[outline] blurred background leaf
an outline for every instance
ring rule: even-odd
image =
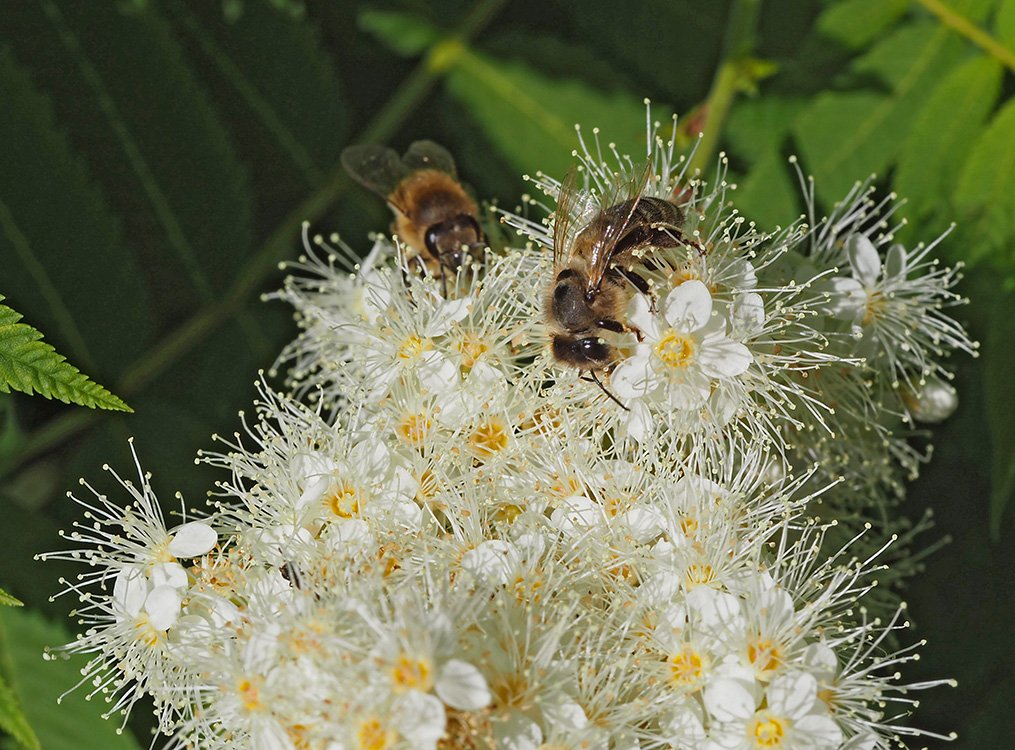
[[[83,474],[105,488],[99,465],[131,472],[126,440],[130,434],[164,501],[180,488],[194,504],[219,476],[192,464],[196,449],[209,446],[210,434],[238,429],[237,410],[250,406],[255,376],[296,332],[288,309],[256,299],[281,284],[277,261],[298,255],[302,219],[323,235],[338,230],[355,249],[365,252],[368,232],[387,229],[391,216],[381,200],[353,187],[338,168],[338,153],[352,141],[387,142],[401,150],[414,139],[431,138],[449,146],[478,197],[513,207],[528,187],[520,175],[541,170],[558,177],[570,166],[576,121],[636,156],[644,153],[644,97],[659,121],[678,111],[688,143],[702,126],[711,132],[729,160],[737,207],[764,226],[792,222],[804,209],[790,156],[816,180],[819,209],[826,210],[855,181],[877,171],[879,188],[910,195],[898,237],[908,243],[927,241],[960,222],[938,249],[945,261],[971,264],[962,290],[973,302],[960,312],[984,344],[983,358],[955,360],[963,408],[937,432],[937,451],[901,511],[914,518],[930,506],[953,543],[927,560],[925,574],[908,582],[911,612],[929,646],[912,671],[917,677],[957,676],[960,688],[924,695],[918,721],[935,731],[960,733],[953,749],[1006,746],[1012,732],[1015,662],[1004,629],[1015,615],[1006,587],[1015,576],[1014,556],[990,542],[990,526],[1002,541],[1012,532],[1014,410],[1008,385],[1015,262],[1013,71],[1015,0],[651,0],[622,7],[606,0],[451,0],[433,5],[411,0],[339,3],[328,0],[136,0],[97,4],[30,0],[0,5],[0,287],[62,353],[136,408],[132,416],[97,415],[19,396],[0,396],[0,564],[6,586],[35,612],[61,618],[67,605],[47,601],[65,567],[32,562],[32,554],[59,545],[56,530],[78,515],[63,493]],[[31,660],[31,650],[69,638],[33,613],[16,625],[27,669],[59,693],[75,681]],[[727,81],[715,76],[736,42],[745,42],[743,71]],[[736,13],[748,7],[749,28],[732,35]],[[710,118],[720,94],[732,107]],[[133,730],[145,733],[151,725],[136,715]]]
[[[36,612],[4,609],[0,614],[0,666],[18,697],[28,720],[38,738],[38,745],[47,750],[137,750],[140,746],[129,733],[117,733],[119,714],[105,721],[100,715],[108,706],[104,700],[86,700],[87,686],[61,698],[61,694],[81,680],[80,670],[88,660],[80,656],[68,659],[58,656],[54,659],[43,661],[43,649],[50,644],[67,641],[71,635],[65,627],[49,622]]]

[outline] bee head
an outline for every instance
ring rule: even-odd
[[[439,260],[442,266],[451,270],[456,270],[467,262],[485,246],[482,233],[474,217],[467,214],[461,214],[428,227],[424,236],[425,247],[434,259]]]

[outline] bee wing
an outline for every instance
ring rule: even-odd
[[[626,182],[619,182],[611,194],[604,193],[601,200],[601,211],[605,212],[612,207],[630,200],[630,206],[620,220],[607,222],[604,232],[593,245],[590,261],[590,270],[588,278],[587,292],[596,292],[600,287],[604,276],[611,266],[618,242],[626,233],[633,215],[638,205],[638,200],[645,189],[651,174],[651,165],[647,164]]]
[[[553,255],[554,271],[558,272],[570,259],[575,244],[571,241],[574,227],[576,208],[579,197],[579,189],[577,185],[577,177],[578,171],[576,167],[572,167],[567,173],[560,185],[557,198],[557,204],[553,215],[554,219],[553,234]]]
[[[457,179],[456,165],[452,156],[445,148],[430,140],[420,140],[412,143],[402,158],[402,162],[409,172],[425,169],[436,169],[446,173]]]
[[[391,195],[397,186],[410,172],[394,150],[384,146],[373,144],[360,144],[347,147],[342,151],[340,159],[343,166],[354,179],[368,189],[391,203]],[[396,205],[396,209],[404,213],[400,207]]]

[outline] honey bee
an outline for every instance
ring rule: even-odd
[[[618,358],[618,350],[604,338],[604,332],[641,334],[624,321],[624,312],[633,287],[648,295],[650,285],[632,268],[636,264],[653,269],[649,251],[686,244],[680,237],[679,231],[685,217],[678,205],[663,199],[642,195],[650,173],[647,165],[640,176],[623,185],[611,196],[600,196],[598,210],[584,227],[577,229],[574,224],[577,204],[581,195],[576,185],[577,170],[572,169],[561,184],[555,214],[553,237],[554,280],[547,291],[544,306],[551,333],[551,353],[558,362],[578,369],[583,379],[585,374],[619,405],[626,408],[603,386],[595,371],[608,369]]]
[[[385,199],[395,215],[390,231],[400,238],[412,252],[409,261],[415,259],[428,274],[445,279],[445,272],[452,275],[465,263],[477,258],[485,246],[485,238],[477,220],[478,208],[458,180],[454,160],[447,150],[432,141],[414,141],[402,157],[388,147],[371,144],[354,145],[342,150],[341,161],[347,172],[366,188]]]

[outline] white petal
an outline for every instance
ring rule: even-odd
[[[685,411],[696,409],[704,404],[711,394],[711,382],[708,376],[696,371],[689,371],[684,374],[684,381],[670,383],[664,391],[666,395],[666,402],[670,409]]]
[[[217,541],[217,533],[208,524],[201,522],[190,522],[178,527],[170,532],[173,536],[168,548],[170,553],[177,557],[193,557],[204,554],[212,549]]]
[[[711,680],[704,691],[704,706],[713,719],[720,722],[740,720],[744,720],[752,716],[755,712],[756,702],[754,697],[743,681],[723,678]]]
[[[504,385],[505,381],[505,376],[502,371],[480,359],[474,363],[468,374],[467,381],[470,387],[479,389],[489,391]]]
[[[476,711],[488,705],[492,699],[492,695],[484,678],[477,668],[468,662],[452,658],[441,669],[435,684],[435,693],[447,706],[464,711]]]
[[[814,676],[806,672],[795,672],[776,677],[771,683],[766,692],[769,710],[778,715],[787,717],[794,720],[798,720],[808,713],[817,699],[817,682]]]
[[[447,357],[439,351],[432,350],[424,353],[421,362],[416,369],[421,382],[429,392],[437,394],[442,393],[451,388],[457,387],[461,379],[459,367]]]
[[[505,720],[494,722],[495,747],[499,750],[537,750],[542,741],[542,733],[537,723],[516,712],[511,715]]]
[[[209,526],[198,521],[193,522],[179,526],[171,532],[173,539],[170,543],[170,553],[177,557],[196,557],[210,551],[218,540],[218,534]]]
[[[142,608],[149,589],[149,584],[143,570],[140,566],[125,566],[118,572],[114,583],[113,602],[114,609],[119,613],[131,617],[136,616]]]
[[[878,743],[877,735],[868,730],[862,730],[852,737],[842,746],[841,750],[873,750]]]
[[[644,336],[650,340],[658,338],[659,327],[656,317],[651,311],[651,302],[645,294],[635,294],[627,305],[626,316],[629,323],[642,332]]]
[[[500,540],[490,540],[481,543],[475,548],[465,553],[461,559],[461,568],[481,579],[487,579],[496,583],[506,583],[509,570],[514,558],[514,548],[510,543]]]
[[[695,711],[692,706],[696,708],[696,704],[688,703],[686,706],[681,706],[665,724],[665,728],[667,732],[667,741],[672,745],[679,747],[698,747],[705,739],[705,732],[701,718],[698,714],[701,710]]]
[[[734,304],[732,314],[732,323],[733,333],[740,338],[744,338],[754,335],[763,329],[765,318],[764,302],[759,294],[752,292],[739,296]]]
[[[250,734],[250,750],[295,750],[295,746],[282,726],[275,720],[268,718],[263,718],[259,721],[252,723]]]
[[[843,734],[841,729],[835,721],[829,717],[815,714],[803,717],[795,724],[794,729],[799,733],[806,736],[809,742],[808,747],[812,747],[816,750],[832,750],[839,748],[843,740]],[[851,748],[863,746],[856,746],[850,745]]]
[[[803,660],[804,665],[821,674],[825,674],[829,676],[834,676],[838,670],[838,664],[836,656],[834,652],[830,647],[823,643],[813,643],[806,648],[804,653]]]
[[[753,361],[753,356],[748,348],[743,344],[725,338],[717,340],[706,340],[702,345],[698,358],[702,371],[711,377],[734,377],[744,373]]]
[[[828,313],[841,320],[852,321],[862,314],[866,304],[867,296],[860,283],[853,278],[835,277],[828,282],[830,298],[824,306]]]
[[[462,320],[467,316],[473,300],[467,296],[456,300],[443,301],[437,314],[427,327],[423,330],[423,334],[428,337],[438,337],[448,332],[453,324]]]
[[[554,705],[544,705],[542,709],[543,716],[550,729],[554,729],[570,731],[578,731],[588,726],[588,719],[584,711],[576,702],[567,701]]]
[[[413,739],[413,748],[434,747],[439,739],[444,735],[446,726],[446,716],[443,704],[436,697],[414,690],[410,690],[400,697],[392,707],[394,724],[403,736]]]
[[[907,272],[907,256],[905,248],[900,244],[893,244],[887,251],[885,263],[885,274],[886,280],[891,279],[900,281],[905,279]]]
[[[646,543],[660,534],[663,526],[661,515],[656,509],[644,507],[634,507],[622,515],[621,520],[628,533],[639,544]]]
[[[151,582],[154,587],[166,585],[178,588],[186,587],[188,583],[188,579],[186,571],[181,564],[175,563],[160,563],[152,566],[151,573]]]
[[[634,354],[620,363],[610,376],[609,385],[612,391],[621,399],[630,399],[639,398],[651,392],[660,384],[661,380],[651,366],[650,347],[646,344],[638,344]]]
[[[555,527],[568,534],[580,532],[605,522],[605,518],[601,506],[585,496],[573,496],[565,499],[561,502],[561,506],[554,510],[551,516],[551,523]]]
[[[149,593],[145,601],[145,607],[151,626],[157,630],[167,630],[174,624],[180,613],[181,601],[180,591],[172,586],[157,586]]]
[[[204,599],[209,609],[209,613],[212,624],[217,628],[240,619],[241,615],[239,608],[231,602],[219,596],[205,597]]]
[[[329,487],[332,481],[332,476],[330,475],[319,475],[308,481],[306,488],[298,500],[296,506],[298,510],[305,508],[320,500]]]
[[[854,277],[866,287],[871,287],[875,285],[881,272],[881,260],[877,250],[868,238],[861,234],[853,234],[848,239],[846,243],[847,252]]]
[[[674,289],[667,295],[664,306],[664,316],[667,322],[676,330],[682,332],[693,332],[703,327],[710,321],[712,310],[712,298],[705,284],[695,278],[684,282]]]
[[[628,404],[629,411],[621,415],[626,433],[632,439],[643,444],[650,440],[654,434],[655,424],[650,409],[644,401],[636,400]]]

